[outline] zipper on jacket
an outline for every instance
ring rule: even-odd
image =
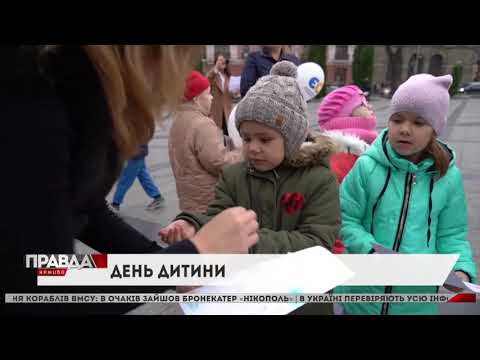
[[[256,201],[254,201],[254,197],[252,191],[251,179],[250,176],[253,176],[273,183],[274,187],[274,195],[276,199],[277,186],[276,188],[276,181],[272,181],[272,180],[265,176],[258,175],[256,174],[254,169],[252,168],[248,168],[249,177],[248,180],[248,190],[250,199],[251,209],[252,210],[256,209],[255,208]],[[258,206],[258,210],[257,219],[260,224],[263,214],[263,212],[261,206]],[[278,173],[274,170],[273,171],[275,179],[278,179],[279,177]],[[253,249],[255,248],[255,244],[253,247],[249,249],[249,253],[253,253]]]
[[[283,214],[282,210],[282,206],[280,202],[282,198],[279,198],[279,192],[283,184],[288,180],[289,176],[285,176],[281,179],[279,174],[274,170],[273,169],[274,172],[276,181],[274,183],[274,204],[275,208],[273,214],[273,215],[277,215],[272,217],[274,222],[273,226],[276,232],[281,230],[280,223],[281,225],[281,219]]]
[[[373,236],[374,232],[374,217],[377,206],[379,202],[383,196],[389,183],[391,174],[391,168],[389,167],[387,172],[387,176],[383,187],[373,207],[372,206],[371,226],[370,232]]]
[[[281,210],[280,212],[278,208],[278,204],[279,198],[278,200],[278,195],[279,181],[280,177],[276,171],[275,168],[273,171],[275,176],[274,187],[274,192],[273,203],[275,207],[272,212],[273,228],[276,232],[277,231],[279,230],[278,225],[280,222]],[[277,216],[274,215],[277,214]]]
[[[415,178],[415,175],[411,173],[407,173],[405,181],[405,186],[404,195],[401,212],[396,234],[395,240],[392,251],[398,252],[400,247],[407,215],[409,202],[411,191],[412,185]],[[388,315],[389,304],[388,302],[382,304],[381,315]],[[385,290],[385,294],[390,294],[392,291],[392,286],[387,286]]]
[[[248,188],[250,205],[250,209],[253,210],[255,207],[254,200],[252,192],[251,176],[254,174],[254,170],[252,168],[248,168],[248,173],[249,173],[247,181],[248,183]],[[248,253],[251,254],[253,253],[256,246],[257,245],[255,245],[248,249]],[[257,221],[258,219],[258,213],[257,215]]]

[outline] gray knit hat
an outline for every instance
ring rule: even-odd
[[[261,77],[256,83],[247,93],[237,106],[235,116],[236,126],[238,130],[242,122],[248,120],[256,121],[272,128],[280,132],[284,139],[285,143],[285,156],[287,160],[292,159],[296,154],[305,140],[308,132],[307,106],[297,82],[297,69],[296,65],[288,61],[282,61],[275,64],[272,68],[269,75]]]

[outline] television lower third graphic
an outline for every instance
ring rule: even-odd
[[[442,286],[450,273],[458,258],[458,254],[380,254],[358,255],[334,255],[324,248],[317,246],[293,253],[274,255],[258,254],[230,255],[144,254],[48,255],[26,255],[25,262],[26,268],[37,268],[37,286],[44,286],[220,286],[232,288],[234,293],[239,282],[244,293],[288,293],[292,288],[304,293],[323,293],[339,285],[403,286]]]
[[[215,304],[224,303],[289,303],[293,304],[318,303],[382,303],[386,302],[395,303],[474,303],[478,300],[476,293],[448,294],[340,294],[336,295],[328,294],[305,294],[301,295],[283,294],[229,294],[197,293],[141,294],[143,293],[113,294],[60,294],[6,294],[5,303],[137,303],[141,304],[146,303],[211,303]]]

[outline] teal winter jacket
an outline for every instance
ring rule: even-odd
[[[407,254],[449,254],[453,253],[461,255],[453,269],[465,272],[472,282],[476,282],[476,270],[467,236],[467,209],[461,173],[455,163],[456,157],[454,151],[445,144],[440,142],[451,156],[447,174],[439,178],[432,157],[415,164],[397,154],[388,141],[388,129],[380,134],[372,145],[358,160],[340,187],[340,200],[342,216],[341,238],[345,245],[347,254],[369,254],[375,243],[392,250]],[[343,304],[348,314],[435,314],[438,310],[436,304],[362,303]],[[336,289],[334,293],[436,293],[436,286],[415,287],[365,286],[344,286]]]

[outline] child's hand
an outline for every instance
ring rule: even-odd
[[[469,282],[469,278],[464,272],[460,271],[456,271],[455,274],[458,277],[463,281],[465,282]]]
[[[195,227],[184,220],[177,220],[165,227],[160,230],[159,234],[162,240],[163,241],[171,245],[176,242],[187,239],[191,239],[196,233]]]
[[[257,243],[259,239],[258,230],[259,226],[257,220],[256,212],[240,207],[233,207],[223,211],[202,227],[192,240],[200,253],[223,253],[227,254],[248,253],[248,249]]]

